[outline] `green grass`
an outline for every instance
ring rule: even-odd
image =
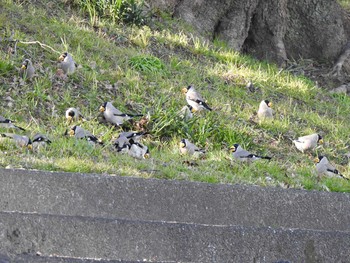
[[[314,155],[301,154],[294,148],[289,139],[314,132],[320,132],[325,138],[325,145],[318,149],[319,153],[326,154],[329,158],[345,176],[350,176],[350,169],[345,155],[349,152],[349,132],[350,98],[345,96],[329,94],[304,77],[293,75],[265,62],[260,62],[231,50],[217,39],[212,43],[202,40],[189,26],[170,19],[167,14],[159,14],[159,19],[148,26],[139,27],[120,25],[109,17],[91,18],[85,10],[67,8],[62,1],[45,5],[9,0],[0,2],[1,38],[6,38],[14,31],[16,40],[25,41],[39,41],[60,52],[68,50],[79,65],[77,72],[64,81],[56,76],[58,54],[37,44],[17,44],[17,55],[10,55],[7,48],[15,43],[1,42],[0,56],[1,98],[11,97],[14,101],[1,101],[2,115],[17,121],[17,125],[25,127],[29,136],[39,132],[46,133],[53,142],[51,146],[38,152],[29,152],[15,147],[11,141],[0,137],[0,166],[59,171],[108,173],[108,174],[221,183],[234,183],[333,191],[350,192],[350,183],[340,178],[317,178],[313,162]],[[121,110],[150,115],[149,131],[150,135],[142,142],[150,147],[151,159],[137,160],[125,155],[118,155],[112,150],[111,142],[121,130],[99,123],[97,118],[99,105],[105,101],[110,101]],[[79,123],[105,142],[105,147],[93,147],[84,141],[77,141],[62,135],[69,126],[64,117],[65,110],[71,106],[79,108],[88,121]],[[180,88],[194,84],[212,108],[214,112],[196,114],[195,118],[184,122],[177,113],[187,104]],[[231,159],[228,149],[233,143],[239,143],[250,151],[273,156],[272,161],[263,161],[250,164],[240,164]],[[178,145],[181,138],[186,138],[207,150],[206,157],[201,160],[179,155]],[[272,122],[258,122],[255,116],[259,103],[264,99],[274,102],[275,118]],[[17,71],[23,59],[30,57],[34,63],[37,76],[31,81],[20,81]],[[250,79],[257,88],[256,92],[249,92],[245,86]]]
[[[348,0],[338,0],[338,1],[342,7],[346,9],[346,10],[350,10],[350,1]]]

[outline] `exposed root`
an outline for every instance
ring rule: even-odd
[[[43,48],[47,50],[48,49],[49,49],[54,52],[58,54],[62,53],[58,51],[52,48],[52,47],[42,43],[38,41],[31,41],[27,42],[23,41],[18,41],[18,43],[25,44],[38,44]]]
[[[344,63],[349,56],[350,54],[350,41],[348,41],[339,57],[336,62],[330,74],[334,76],[339,76]]]

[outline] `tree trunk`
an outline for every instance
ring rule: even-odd
[[[175,17],[181,18],[192,25],[203,35],[212,39],[216,37],[225,41],[235,50],[248,53],[259,59],[264,59],[275,62],[281,65],[288,59],[311,58],[321,62],[334,62],[347,42],[349,34],[349,20],[339,5],[335,0],[169,0],[148,0],[152,6],[172,12]]]

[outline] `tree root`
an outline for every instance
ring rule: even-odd
[[[5,39],[0,38],[0,42],[12,42],[14,43],[14,47],[12,51],[13,54],[16,54],[17,50],[17,47],[18,43],[21,44],[28,45],[32,44],[36,44],[40,45],[43,49],[52,51],[58,54],[60,54],[62,53],[56,50],[50,46],[40,42],[41,41],[21,41],[14,39],[13,38],[12,34],[9,38],[3,38]]]
[[[42,43],[38,41],[32,41],[26,42],[22,41],[18,41],[18,43],[25,44],[38,44],[43,48],[46,50],[49,49],[54,52],[58,54],[60,54],[62,53],[58,51],[52,48],[52,47]]]
[[[339,57],[336,62],[330,74],[334,76],[339,76],[344,63],[349,56],[350,54],[350,41],[348,41]]]

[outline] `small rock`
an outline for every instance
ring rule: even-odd
[[[14,102],[14,100],[9,96],[7,96],[7,98],[6,96],[4,100],[7,102]]]
[[[348,92],[349,88],[349,86],[345,84],[342,85],[330,91],[331,93],[342,94],[346,94]]]

